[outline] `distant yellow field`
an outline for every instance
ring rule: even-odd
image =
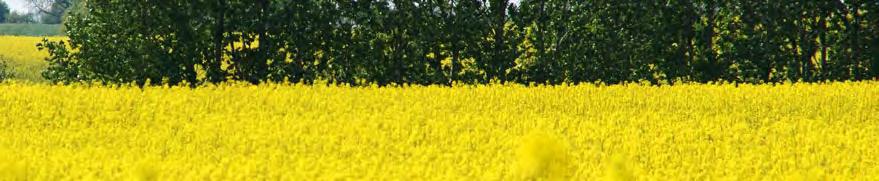
[[[5,36],[0,36],[0,57],[3,57],[10,62],[7,62],[13,71],[16,79],[35,82],[43,82],[44,80],[41,75],[42,71],[47,65],[44,59],[48,56],[48,51],[38,51],[36,46],[44,37]],[[50,40],[57,41],[62,39],[66,39],[66,37],[49,37]]]
[[[153,87],[143,88],[2,84],[0,90],[0,180],[123,180],[127,179],[158,180],[557,180],[719,180],[873,180],[879,176],[879,84],[874,83],[850,83],[743,86],[723,85],[686,85],[651,87],[627,85],[602,87],[587,86],[531,87],[506,86],[374,88],[317,87],[278,85],[251,86],[227,85],[194,89]]]

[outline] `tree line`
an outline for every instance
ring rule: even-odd
[[[4,1],[0,1],[0,23],[31,24],[35,23],[50,24],[60,24],[67,10],[75,5],[79,0],[23,0],[33,12],[18,12],[12,11],[8,4]]]
[[[751,83],[765,83],[789,81],[828,81],[873,79],[879,77],[879,1],[867,0],[662,0],[652,1],[630,0],[523,0],[517,3],[504,0],[179,0],[154,1],[89,0],[70,12],[65,23],[69,40],[57,42],[45,41],[38,46],[51,54],[44,77],[55,82],[99,81],[107,83],[172,84],[188,83],[192,85],[229,81],[314,83],[318,81],[334,84],[364,85],[368,84],[389,85],[417,84],[488,83],[492,82],[534,84],[650,82],[654,84],[721,81]]]

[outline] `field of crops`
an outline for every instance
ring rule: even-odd
[[[61,25],[39,24],[0,24],[0,35],[26,36],[62,36],[63,34]]]
[[[44,37],[5,36],[0,36],[0,61],[6,61],[11,70],[14,75],[14,79],[21,81],[38,82],[45,82],[41,75],[41,71],[47,66],[44,58],[48,56],[48,51],[38,51],[36,46]],[[64,37],[49,37],[50,40],[58,41]]]
[[[247,86],[227,85],[194,89],[184,88],[151,87],[143,89],[126,87],[72,86],[9,83],[0,85],[0,174],[0,179],[47,180],[135,179],[186,180],[304,180],[321,179],[410,180],[512,180],[527,179],[574,180],[605,178],[618,180],[795,179],[817,179],[866,180],[879,177],[879,83],[849,83],[772,85],[688,85],[657,87],[631,85],[598,87],[594,86],[520,87],[516,86],[361,88],[282,85]]]

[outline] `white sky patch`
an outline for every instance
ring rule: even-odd
[[[19,12],[30,12],[29,8],[27,4],[26,0],[1,0],[5,2],[7,2],[6,3],[12,11]]]

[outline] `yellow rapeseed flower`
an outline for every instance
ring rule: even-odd
[[[656,87],[639,85],[590,86],[544,86],[530,87],[507,85],[444,87],[338,87],[266,84],[257,86],[233,83],[195,88],[177,87],[149,87],[24,84],[11,82],[0,84],[0,180],[413,180],[774,180],[791,179],[814,180],[869,180],[879,177],[879,123],[879,82],[767,85],[683,85]]]

